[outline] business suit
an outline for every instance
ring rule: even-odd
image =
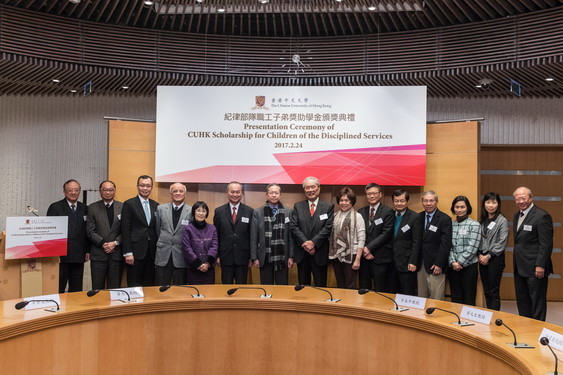
[[[319,199],[313,215],[311,217],[308,200],[301,201],[296,203],[292,212],[290,225],[292,234],[294,238],[294,260],[298,265],[298,276],[299,284],[304,285],[311,285],[311,272],[313,275],[315,286],[321,287],[325,287],[327,282],[327,271],[328,261],[329,239],[332,230],[334,215],[334,208],[332,204]],[[313,241],[315,248],[315,252],[312,256],[302,248],[302,244],[309,240]]]
[[[154,263],[156,248],[156,239],[157,241],[155,212],[158,205],[156,201],[149,199],[149,208],[151,216],[151,221],[147,223],[144,210],[138,195],[124,202],[122,210],[122,250],[124,255],[132,252],[134,259],[134,265],[126,265],[127,273],[127,283],[129,287],[138,286],[154,286]]]
[[[547,309],[546,298],[549,274],[553,272],[551,257],[553,246],[553,224],[551,216],[545,211],[533,204],[524,218],[520,228],[517,228],[520,210],[515,214],[513,219],[514,239],[514,251],[513,258],[516,298],[519,315],[545,321]],[[545,269],[543,278],[536,278],[535,267],[541,267]]]
[[[117,241],[120,245],[122,241],[121,234],[121,215],[123,203],[116,201],[112,202],[113,220],[111,226],[108,217],[108,210],[103,200],[100,200],[89,205],[88,210],[86,227],[88,239],[90,240],[91,266],[92,289],[119,288],[121,285],[121,276],[123,261],[121,248],[118,244],[110,254],[106,253],[103,248],[104,243]]]
[[[407,208],[401,216],[394,219],[398,221],[397,231],[393,237],[393,242],[394,263],[398,278],[399,284],[399,292],[403,294],[412,295],[416,295],[417,277],[417,273],[408,270],[408,265],[411,264],[419,268],[420,264],[421,224],[419,214]]]
[[[488,220],[482,223],[482,240],[480,248],[480,255],[484,255],[489,257],[487,265],[479,264],[479,272],[482,283],[486,301],[487,308],[493,310],[500,310],[501,305],[500,298],[500,285],[505,264],[505,251],[507,246],[508,234],[508,223],[506,218],[501,213],[492,221]]]
[[[394,275],[393,262],[393,246],[392,241],[394,224],[395,220],[394,211],[390,208],[380,203],[374,213],[374,220],[370,222],[370,216],[371,206],[362,207],[358,211],[364,220],[366,231],[366,246],[374,258],[369,260],[362,256],[359,274],[359,280],[360,288],[372,289],[372,279],[375,286],[373,289],[379,292],[395,292],[391,287],[392,276]]]
[[[445,276],[444,272],[448,269],[448,262],[449,254],[452,244],[452,222],[450,217],[438,209],[436,209],[428,226],[425,225],[425,217],[427,213],[424,211],[419,214],[421,226],[421,248],[422,260],[421,269],[418,273],[418,295],[422,297],[443,300],[444,296],[445,282]],[[430,268],[434,265],[440,267],[442,271],[441,275],[433,275],[433,270]]]
[[[285,250],[284,267],[276,272],[274,269],[274,265],[266,259],[266,242],[264,216],[264,206],[254,210],[252,219],[251,232],[250,252],[252,261],[258,260],[260,264],[260,278],[261,284],[268,285],[276,284],[281,285],[288,285],[288,270],[287,265],[288,259],[294,257],[293,241],[290,224],[291,219],[292,209],[283,206],[285,219],[284,218],[283,239],[285,246]]]
[[[89,251],[88,241],[86,233],[86,221],[87,207],[83,202],[76,201],[76,212],[73,213],[66,198],[62,200],[52,203],[47,210],[47,216],[68,216],[67,255],[60,257],[59,272],[59,293],[64,293],[68,281],[68,291],[71,292],[81,291],[83,284],[84,263],[86,259],[86,255]]]
[[[232,217],[232,211],[229,203],[215,209],[213,223],[217,231],[219,248],[218,253],[218,257],[220,260],[222,284],[233,284],[233,280],[238,284],[246,284],[248,275],[248,267],[250,259],[250,235],[253,210],[251,207],[240,203],[236,216],[236,220],[233,224]]]
[[[174,227],[173,217],[175,205],[172,203],[158,205],[156,212],[156,222],[157,238],[155,262],[155,281],[156,285],[167,285],[171,284],[178,285],[183,285],[187,283],[186,274],[186,264],[182,248],[182,239],[185,228],[191,219],[192,213],[192,207],[186,204],[181,207],[176,225]]]

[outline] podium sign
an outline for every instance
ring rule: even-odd
[[[5,259],[19,259],[45,257],[62,256],[67,255],[67,242],[68,220],[68,216],[48,216],[44,217],[8,217],[6,220],[6,240]]]

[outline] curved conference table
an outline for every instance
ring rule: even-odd
[[[2,374],[308,374],[496,374],[545,374],[553,369],[554,359],[548,348],[539,344],[537,340],[544,327],[563,334],[562,327],[495,311],[492,319],[500,318],[518,334],[518,341],[534,345],[535,349],[514,349],[506,344],[513,341],[511,333],[503,326],[476,324],[467,328],[450,324],[457,319],[452,315],[438,310],[428,316],[424,310],[413,309],[403,312],[391,311],[392,302],[374,293],[360,295],[354,290],[329,289],[340,302],[334,303],[325,302],[329,295],[312,287],[296,292],[292,286],[264,286],[272,299],[260,299],[261,290],[239,290],[229,297],[226,292],[232,285],[207,285],[198,287],[205,298],[197,299],[191,297],[192,289],[173,287],[162,294],[157,287],[144,288],[145,297],[138,302],[126,304],[109,300],[109,294],[102,292],[90,298],[84,292],[61,295],[63,312],[53,313],[42,310],[15,310],[14,305],[21,300],[0,301],[3,313],[0,319],[0,363]],[[460,313],[461,305],[428,299],[426,307],[435,306]]]

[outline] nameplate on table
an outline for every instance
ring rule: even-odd
[[[546,328],[544,328],[538,338],[538,342],[542,337],[544,337],[548,338],[550,346],[560,351],[563,351],[563,335],[559,333],[553,331]]]
[[[487,325],[490,325],[492,318],[493,314],[491,311],[487,311],[467,306],[463,306],[460,316],[463,319],[469,320],[475,322]]]
[[[32,297],[28,297],[23,299],[25,301],[33,301],[25,306],[25,310],[32,310],[37,309],[52,308],[57,309],[57,302],[60,306],[61,303],[59,294],[52,294],[50,295],[36,296]]]
[[[407,307],[411,308],[420,309],[424,309],[426,304],[426,298],[415,296],[400,294],[396,294],[395,301],[399,306]]]
[[[141,287],[130,287],[128,288],[122,288],[118,290],[110,290],[110,299],[113,300],[117,300],[126,301],[129,299],[127,295],[128,293],[130,298],[130,299],[143,298],[144,296],[143,288]]]

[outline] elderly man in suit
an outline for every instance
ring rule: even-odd
[[[538,320],[545,321],[547,312],[547,306],[546,299],[549,274],[553,272],[551,257],[553,246],[553,224],[551,216],[533,203],[533,195],[530,189],[526,187],[520,187],[514,191],[513,196],[519,211],[515,213],[513,221],[514,245],[513,265],[514,271],[514,278],[517,306],[520,315]]]
[[[438,200],[438,196],[434,191],[430,190],[423,193],[422,197],[422,201],[424,209],[419,215],[422,235],[421,242],[422,264],[417,276],[418,284],[418,296],[440,300],[444,300],[445,282],[445,275],[444,271],[448,266],[449,253],[452,246],[452,221],[450,217],[437,208]]]
[[[395,221],[393,231],[393,248],[394,262],[398,285],[398,292],[403,294],[412,295],[416,295],[417,279],[417,271],[419,266],[421,227],[419,215],[415,212],[408,208],[409,193],[401,188],[392,192],[393,203],[395,210]]]
[[[392,209],[382,204],[383,193],[382,188],[379,184],[371,183],[364,187],[369,205],[361,208],[358,211],[364,219],[366,231],[366,239],[359,272],[359,282],[360,288],[372,289],[372,279],[374,286],[374,290],[381,292],[395,292],[392,286],[392,282],[394,273],[393,264],[393,248],[392,241],[395,218]]]
[[[119,288],[121,285],[121,275],[123,266],[123,262],[121,250],[121,214],[123,203],[114,200],[116,189],[115,183],[111,181],[107,180],[101,183],[99,188],[100,195],[102,199],[89,205],[87,219],[87,234],[90,241],[92,289]]]
[[[143,175],[138,178],[137,183],[138,195],[124,202],[122,212],[122,249],[125,260],[127,272],[127,283],[129,287],[140,286],[154,286],[156,241],[157,241],[155,212],[158,205],[156,201],[148,199],[153,187],[153,178],[147,175]]]
[[[86,233],[86,219],[87,207],[83,203],[78,201],[81,190],[80,184],[76,180],[72,179],[65,182],[63,186],[63,191],[65,198],[50,205],[47,211],[47,216],[68,216],[67,255],[60,257],[59,270],[59,293],[64,293],[68,282],[68,292],[82,291],[83,281],[84,263],[90,260],[90,256],[87,236]]]
[[[223,284],[247,284],[248,270],[252,264],[250,257],[250,240],[251,222],[254,209],[240,202],[244,194],[242,184],[234,180],[227,185],[227,193],[228,203],[215,209],[213,223],[217,230],[219,250],[218,249],[217,265],[221,267],[221,278]]]
[[[320,200],[319,197],[321,190],[320,181],[315,177],[308,177],[303,180],[302,184],[306,199],[295,204],[291,217],[290,224],[295,243],[294,250],[294,259],[298,266],[298,280],[300,285],[311,285],[311,273],[316,287],[325,287],[327,283],[327,273],[328,261],[329,239],[332,230],[334,215],[334,208],[331,203]]]
[[[159,205],[156,212],[156,228],[158,237],[157,244],[155,262],[155,281],[156,285],[183,285],[187,283],[186,264],[182,248],[182,239],[185,227],[190,222],[192,213],[192,207],[184,202],[185,200],[187,189],[185,185],[177,182],[170,186],[170,191],[172,202]]]
[[[290,219],[292,210],[281,203],[281,188],[278,184],[272,183],[267,186],[266,191],[266,203],[263,207],[254,210],[251,229],[251,257],[254,267],[260,268],[260,280],[261,284],[267,284],[288,285],[288,269],[293,266],[293,241],[290,226]]]

